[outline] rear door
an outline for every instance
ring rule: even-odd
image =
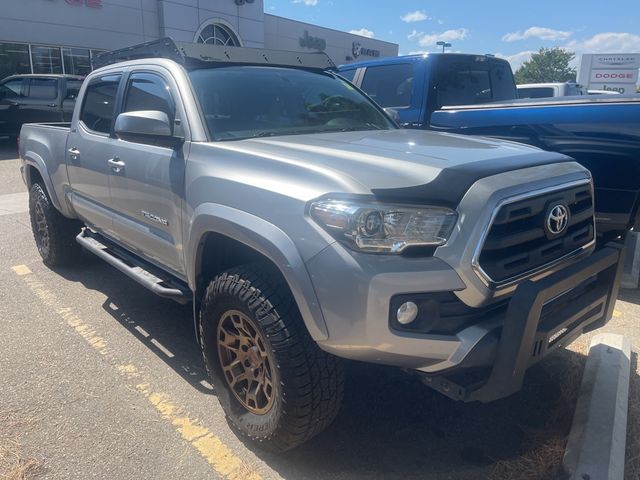
[[[112,229],[112,209],[109,185],[111,169],[108,161],[114,157],[112,132],[122,72],[113,72],[100,75],[91,79],[85,91],[81,108],[69,135],[67,143],[67,170],[72,192],[71,199],[74,208],[80,217],[97,231],[110,234]]]
[[[19,109],[23,99],[24,86],[26,82],[24,78],[13,78],[1,83],[0,84],[0,135],[18,135],[21,126]]]
[[[22,123],[43,123],[62,122],[61,99],[61,78],[43,77],[30,77],[27,82],[27,86],[24,98],[20,107]]]
[[[121,167],[111,169],[111,192],[114,214],[114,234],[123,245],[146,258],[172,270],[177,276],[184,276],[185,271],[182,251],[181,207],[184,196],[186,144],[176,148],[134,141],[116,140],[114,151],[114,157]],[[178,119],[186,118],[180,104],[177,87],[166,71],[149,67],[149,70],[132,72],[127,79],[123,99],[122,112],[152,110],[165,112],[173,125],[182,124]]]

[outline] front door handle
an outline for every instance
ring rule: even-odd
[[[114,158],[108,160],[107,162],[111,168],[114,173],[120,173],[125,167],[125,162],[121,161],[118,157],[114,157]]]
[[[70,158],[73,160],[77,160],[78,159],[80,155],[80,151],[75,147],[71,147],[73,148],[68,149],[68,153],[70,154]]]

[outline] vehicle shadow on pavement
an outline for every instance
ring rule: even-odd
[[[15,142],[6,137],[0,137],[0,161],[5,160],[9,160],[18,158],[17,146]]]
[[[529,370],[522,391],[512,397],[488,404],[455,402],[423,385],[418,377],[393,368],[346,361],[345,401],[336,421],[324,432],[295,450],[279,455],[265,452],[250,443],[245,444],[286,480],[334,478],[399,479],[545,479],[557,478],[564,447],[571,423],[586,356],[572,351],[560,350]],[[215,393],[203,384],[207,377],[194,335],[191,308],[157,297],[99,260],[87,255],[83,269],[60,269],[56,272],[70,281],[79,282],[86,288],[99,291],[108,297],[102,307],[137,339],[198,391],[210,394]],[[636,406],[638,410],[638,379],[634,378]],[[637,354],[631,371],[636,372]]]
[[[621,289],[618,298],[620,300],[638,305],[640,305],[640,288],[638,289]]]
[[[171,300],[161,299],[97,258],[85,252],[82,261],[83,268],[57,269],[56,272],[68,280],[81,283],[85,288],[99,291],[108,297],[101,307],[112,317],[193,387],[203,393],[212,394],[198,345],[195,337],[192,318],[192,306],[179,304]]]

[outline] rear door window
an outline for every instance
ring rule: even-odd
[[[115,110],[116,96],[119,84],[121,78],[121,74],[109,74],[92,79],[86,90],[82,109],[80,119],[85,126],[92,131],[105,134],[110,132]]]
[[[31,78],[29,82],[28,98],[35,100],[53,100],[57,98],[58,94],[58,80],[54,78]]]
[[[413,65],[409,63],[403,63],[401,64],[393,64],[368,67],[365,72],[363,81],[361,87],[376,103],[383,107],[408,107],[411,103],[413,91]]]

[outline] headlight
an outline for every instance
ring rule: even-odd
[[[323,200],[312,203],[310,209],[310,216],[337,239],[345,241],[355,249],[368,252],[389,253],[399,253],[408,247],[421,246],[439,246],[446,242],[456,222],[457,216],[456,212],[448,208],[431,206],[417,207],[371,203],[344,200]]]

